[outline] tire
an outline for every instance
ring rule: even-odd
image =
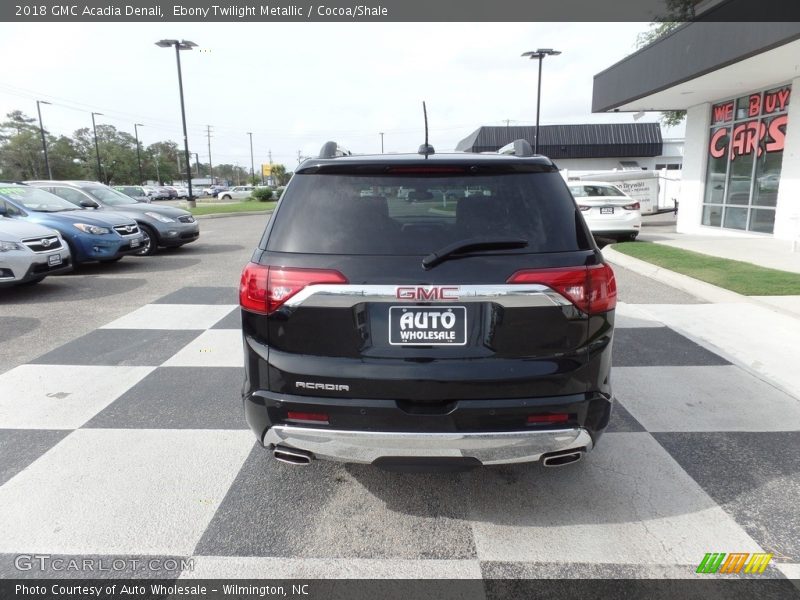
[[[223,195],[221,199],[224,200],[232,200],[232,197],[229,195]]]
[[[158,240],[156,232],[148,225],[140,223],[140,229],[145,239],[144,240],[142,249],[134,254],[138,256],[152,256],[157,252],[158,246]]]
[[[637,235],[638,237],[638,232],[634,232],[634,233],[627,234],[619,236],[618,235],[617,241],[620,242],[631,242],[636,241]]]

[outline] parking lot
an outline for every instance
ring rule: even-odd
[[[369,466],[316,462],[300,467],[277,463],[257,445],[241,414],[242,355],[236,292],[240,270],[260,236],[266,216],[237,216],[202,220],[200,241],[153,257],[127,257],[116,265],[86,265],[70,275],[49,278],[34,288],[4,289],[0,304],[0,512],[0,573],[3,577],[100,576],[98,572],[20,570],[15,558],[22,553],[124,559],[114,576],[179,577],[404,577],[408,578],[603,577],[691,577],[707,552],[767,552],[776,555],[762,577],[800,576],[800,522],[796,508],[800,489],[800,403],[748,370],[662,324],[671,307],[702,302],[692,296],[618,267],[619,296],[612,376],[617,402],[610,426],[595,451],[580,463],[557,469],[523,465],[441,475],[388,473]],[[153,560],[176,559],[177,568],[156,569]]]

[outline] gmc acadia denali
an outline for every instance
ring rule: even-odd
[[[419,154],[352,156],[327,142],[319,158],[306,160],[295,173],[241,277],[240,294],[245,354],[244,413],[259,441],[280,461],[305,465],[315,458],[373,464],[389,470],[458,470],[483,465],[540,461],[548,467],[578,462],[594,446],[609,422],[612,400],[610,374],[616,284],[557,168],[545,157],[533,155],[527,142],[517,141],[509,154],[434,154],[432,146],[421,146]]]

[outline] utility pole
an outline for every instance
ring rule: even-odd
[[[207,125],[208,152],[209,160],[209,176],[213,185],[214,182],[213,169],[211,154],[211,126]]]
[[[96,152],[97,170],[97,177],[98,181],[102,181],[101,164],[99,152],[99,148],[96,129],[95,116],[103,116],[102,113],[91,112],[92,122],[93,126],[94,142]]]
[[[379,134],[381,138],[381,154],[385,153],[384,152],[384,132],[380,132]]]
[[[297,153],[298,165],[301,163],[302,159],[301,151],[299,149]]]
[[[273,178],[271,169],[272,167],[272,155],[271,148],[268,152],[268,158],[270,169],[270,174],[269,176],[270,180],[270,184],[272,184],[272,178]],[[262,186],[265,183],[263,175],[263,168],[262,171]]]
[[[252,132],[247,132],[250,140],[251,167],[251,184],[255,185],[254,166],[253,142]]]
[[[161,181],[159,164],[160,154],[156,152],[155,157],[155,162],[157,174],[157,180],[159,185],[162,185],[162,181]]]
[[[138,126],[143,126],[142,124],[134,123],[136,144],[137,158],[138,167],[139,175],[139,184],[142,185],[144,181],[143,175],[141,158],[140,153],[140,147],[138,135]]]
[[[44,157],[45,165],[48,175],[48,179],[53,180],[52,173],[49,162],[45,133],[43,126],[41,113],[40,104],[45,104],[50,105],[50,102],[37,100],[36,102],[39,121],[40,131],[42,142]]]

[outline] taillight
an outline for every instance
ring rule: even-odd
[[[583,205],[579,204],[578,206],[581,211],[583,212],[588,211],[591,207],[587,205]]]
[[[527,420],[527,424],[541,424],[564,423],[569,422],[569,414],[565,413],[556,413],[552,414],[542,414],[528,415]]]
[[[639,202],[635,202],[633,203],[628,205],[624,205],[622,208],[626,210],[639,210],[640,208],[640,204]]]
[[[609,265],[602,264],[585,267],[558,268],[517,271],[508,278],[507,283],[516,284],[538,284],[545,285],[556,291],[569,300],[582,311],[588,314],[596,314],[606,312],[615,308],[617,294],[615,278],[613,271]]]
[[[239,299],[241,307],[246,310],[262,314],[269,314],[275,311],[289,299],[307,286],[317,284],[346,284],[347,280],[340,272],[333,270],[327,270],[277,267],[248,263],[241,274]]]

